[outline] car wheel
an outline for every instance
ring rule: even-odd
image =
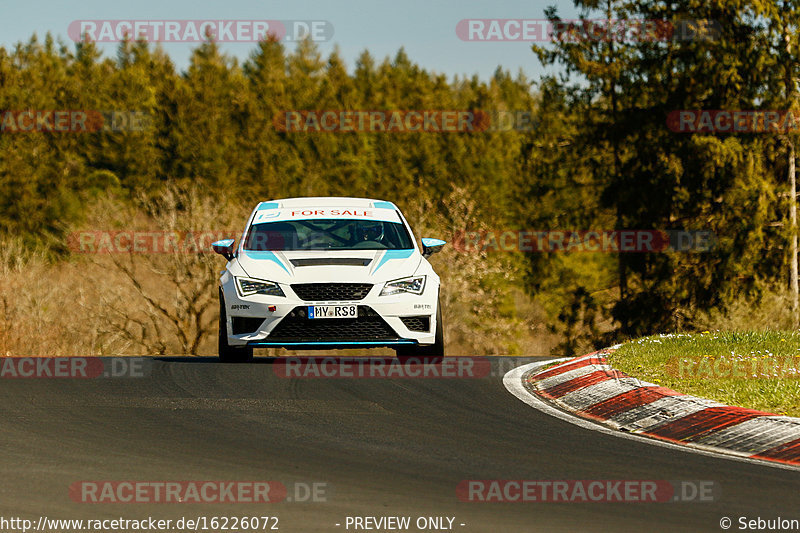
[[[221,362],[230,363],[243,363],[252,361],[253,357],[253,348],[249,346],[237,347],[239,346],[229,346],[227,338],[227,329],[226,325],[227,319],[224,297],[220,289],[219,300],[220,304],[219,323],[218,355]]]
[[[396,350],[398,358],[418,357],[433,358],[439,358],[444,357],[444,349],[443,326],[441,302],[437,302],[437,322],[435,334],[435,340],[434,344],[428,345],[415,345],[398,347]]]

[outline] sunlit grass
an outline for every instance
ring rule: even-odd
[[[608,358],[612,366],[635,377],[683,392],[728,404],[794,416],[800,416],[800,378],[794,369],[800,369],[800,333],[775,331],[722,333],[717,331],[698,334],[676,334],[652,336],[625,343]]]

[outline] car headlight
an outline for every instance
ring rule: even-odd
[[[392,295],[402,293],[409,293],[419,295],[423,292],[425,284],[425,276],[417,276],[413,277],[409,277],[387,282],[381,292],[379,296]]]
[[[241,296],[246,296],[256,294],[260,294],[285,297],[285,294],[277,283],[268,281],[237,277],[236,279]]]

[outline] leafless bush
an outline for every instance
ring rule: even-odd
[[[7,238],[0,247],[0,355],[65,355],[214,354],[217,311],[217,279],[225,260],[205,249],[203,253],[76,253],[57,262],[48,262],[43,251],[27,249],[21,242]],[[515,288],[516,266],[514,255],[456,251],[451,244],[430,260],[443,280],[441,292],[449,353],[477,355],[519,353],[532,343],[533,334],[527,320],[536,314],[530,309],[530,300]],[[79,227],[69,228],[67,232],[100,231],[192,232],[231,229],[231,237],[239,235],[251,206],[204,196],[196,189],[168,189],[156,200],[137,208],[113,198],[103,198],[86,210],[91,216]],[[466,228],[482,230],[474,199],[457,186],[440,206],[427,205],[409,216],[418,235],[448,239]],[[269,350],[272,356],[288,352]]]
[[[172,251],[159,250],[149,253],[136,253],[100,255],[92,259],[124,279],[124,284],[112,287],[102,295],[102,306],[95,310],[94,320],[101,320],[98,311],[106,317],[100,328],[105,344],[124,351],[143,350],[151,354],[177,353],[194,355],[212,352],[217,316],[217,279],[223,260],[208,249],[209,243],[195,242],[194,248],[182,246]],[[209,196],[201,196],[196,188],[185,190],[170,187],[157,199],[148,203],[147,229],[161,235],[174,234],[177,242],[186,242],[201,234],[232,227],[233,215],[222,202],[218,202]],[[106,227],[119,225],[120,220],[107,220]]]
[[[696,320],[700,329],[709,330],[740,331],[767,330],[780,330],[789,331],[793,329],[792,322],[790,294],[786,287],[778,287],[761,282],[759,288],[759,296],[754,298],[738,297],[730,297],[722,309],[714,309],[708,312],[700,313]]]
[[[485,251],[462,251],[455,249],[452,243],[430,259],[442,280],[441,297],[444,315],[445,337],[449,353],[456,355],[483,355],[506,354],[519,351],[518,344],[526,334],[523,322],[517,315],[513,280],[517,274],[517,258],[511,254],[490,254]],[[430,201],[415,214],[418,219],[411,222],[420,236],[440,237],[450,241],[454,235],[466,229],[477,231],[488,229],[485,224],[477,215],[477,201],[464,189],[455,185],[440,207]]]

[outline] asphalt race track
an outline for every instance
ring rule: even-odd
[[[720,518],[731,517],[736,531],[739,518],[800,518],[800,472],[705,456],[614,437],[583,429],[539,412],[512,396],[502,385],[503,369],[479,379],[289,379],[278,376],[270,358],[243,365],[219,364],[215,358],[155,358],[149,377],[100,379],[0,379],[0,451],[0,516],[66,518],[174,518],[184,516],[278,516],[280,531],[346,531],[346,516],[455,517],[454,530],[467,532],[584,531],[720,531]],[[721,490],[716,502],[670,503],[475,503],[459,501],[455,490],[460,481],[472,479],[584,480],[712,480]],[[283,482],[292,497],[295,484],[326,483],[325,501],[258,504],[79,503],[70,499],[69,485],[82,480],[267,480]]]

